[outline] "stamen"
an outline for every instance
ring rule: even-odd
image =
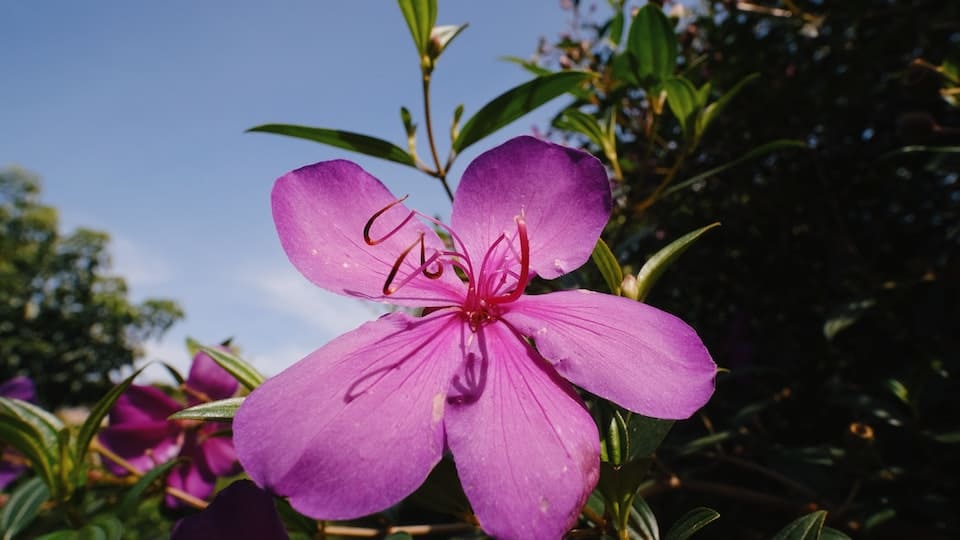
[[[443,273],[443,264],[439,262],[436,271],[429,270],[429,266],[439,260],[442,254],[439,250],[428,258],[426,257],[424,233],[420,232],[416,240],[401,253],[393,265],[382,288],[384,296],[393,294],[413,279],[420,272],[429,279],[439,279]],[[419,243],[420,247],[420,266],[412,272],[397,285],[393,285],[401,266],[409,254]]]
[[[404,195],[404,196],[392,202],[372,215],[365,225],[363,231],[364,241],[371,246],[381,243],[396,233],[412,219],[417,212],[411,211],[409,215],[392,230],[379,239],[372,239],[370,235],[370,230],[376,220],[390,209],[406,200],[410,195]]]
[[[529,242],[525,219],[522,214],[515,218],[518,229],[518,235],[520,243],[520,262],[521,266],[519,275],[516,286],[511,292],[505,295],[492,298],[489,301],[496,304],[512,302],[521,296],[529,281],[529,271],[530,257]]]

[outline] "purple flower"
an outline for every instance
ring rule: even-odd
[[[599,161],[586,153],[522,136],[479,156],[464,173],[455,198],[450,227],[407,209],[377,180],[349,161],[330,161],[304,167],[279,178],[272,192],[272,208],[281,243],[292,263],[313,283],[340,294],[426,308],[421,318],[394,312],[341,336],[268,381],[248,396],[233,421],[238,457],[253,480],[289,500],[295,509],[318,519],[347,519],[379,511],[401,500],[419,486],[447,448],[453,454],[464,489],[483,528],[495,537],[558,538],[572,525],[599,476],[599,436],[595,425],[571,383],[641,414],[663,418],[687,418],[712,395],[715,366],[697,334],[678,318],[629,299],[579,290],[524,296],[524,288],[536,274],[550,280],[576,269],[587,260],[610,214],[611,196],[606,173]],[[451,239],[448,246],[416,217],[435,223]]]
[[[0,490],[4,489],[21,475],[27,468],[22,464],[26,459],[18,452],[6,449],[0,443]],[[32,380],[24,376],[17,376],[0,384],[0,397],[11,398],[31,402],[35,402],[35,388]]]
[[[258,488],[250,480],[238,480],[219,492],[209,507],[198,513],[182,519],[175,525],[171,535],[171,540],[235,540],[246,538],[261,540],[287,540],[289,537],[278,515],[271,496]]]
[[[100,443],[141,471],[145,471],[176,457],[188,458],[188,462],[174,466],[167,478],[167,483],[199,498],[207,498],[213,493],[216,477],[236,474],[240,471],[233,444],[229,436],[224,433],[229,426],[215,423],[198,423],[167,420],[170,415],[184,408],[182,404],[155,387],[132,385],[117,401],[110,414],[110,424],[99,433]],[[190,405],[206,401],[224,399],[232,396],[238,388],[238,382],[206,354],[197,353],[184,387]],[[121,476],[127,474],[127,470],[107,458],[104,465],[113,473]],[[177,506],[180,502],[168,495],[166,501],[168,506]]]

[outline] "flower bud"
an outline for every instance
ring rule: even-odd
[[[629,298],[633,300],[637,300],[639,296],[639,286],[637,278],[632,274],[627,274],[623,279],[620,286],[620,295]]]

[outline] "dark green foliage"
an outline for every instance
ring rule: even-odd
[[[127,298],[127,286],[122,278],[109,275],[108,236],[104,233],[82,228],[66,235],[59,232],[57,211],[39,202],[40,186],[38,179],[21,169],[0,170],[0,381],[22,374],[28,375],[36,383],[40,400],[51,408],[66,404],[92,403],[111,389],[108,372],[132,364],[141,353],[142,341],[160,335],[184,314],[171,300],[150,299],[136,305]]]
[[[791,17],[736,10],[734,2],[714,2],[709,13],[685,20],[679,28],[682,59],[676,69],[698,89],[709,83],[713,102],[752,72],[760,74],[713,118],[709,133],[694,146],[665,104],[659,116],[641,86],[617,75],[616,54],[602,38],[611,21],[586,21],[577,30],[592,46],[571,39],[543,52],[571,67],[613,75],[573,106],[600,119],[615,107],[619,121],[617,152],[625,179],[616,185],[621,203],[604,238],[623,265],[635,273],[650,255],[685,233],[717,220],[724,225],[691,248],[656,286],[647,301],[681,316],[699,330],[721,368],[717,393],[700,418],[676,425],[657,455],[665,466],[654,470],[655,486],[644,495],[659,518],[669,523],[697,504],[715,508],[723,517],[702,532],[702,538],[768,538],[789,521],[816,508],[828,510],[826,525],[866,538],[950,538],[960,534],[956,505],[960,467],[957,448],[960,357],[960,218],[959,112],[939,91],[957,84],[933,69],[960,53],[960,5],[955,2],[854,0],[842,2],[753,2],[793,12]],[[658,184],[675,185],[778,139],[805,140],[810,150],[780,150],[677,189],[657,191]],[[595,143],[579,138],[599,156]],[[598,274],[593,286],[604,288]]]

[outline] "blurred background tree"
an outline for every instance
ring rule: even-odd
[[[870,538],[949,538],[960,531],[953,505],[958,499],[960,425],[957,421],[960,363],[960,259],[960,202],[956,55],[960,44],[960,3],[914,0],[785,1],[706,2],[693,12],[667,2],[677,29],[680,59],[676,72],[715,100],[752,73],[760,75],[726,103],[703,139],[694,141],[676,115],[677,96],[667,87],[632,79],[625,52],[633,38],[623,24],[642,3],[611,1],[612,11],[575,1],[564,3],[573,15],[571,28],[556,43],[543,42],[527,69],[585,69],[599,73],[596,83],[570,106],[600,124],[616,117],[615,165],[611,154],[569,109],[556,117],[552,132],[587,147],[611,164],[619,203],[605,237],[622,264],[636,271],[651,254],[681,235],[715,221],[724,224],[691,247],[654,290],[648,301],[688,320],[702,334],[719,365],[731,370],[718,378],[718,392],[697,421],[679,424],[658,452],[653,484],[643,491],[657,515],[669,522],[695,504],[717,508],[722,519],[704,530],[704,538],[763,538],[787,518],[819,507],[830,511],[828,524]],[[764,143],[783,139],[803,141],[808,149],[778,151],[719,172],[709,171],[746,155]]]
[[[39,401],[51,408],[66,405],[91,403],[102,397],[113,385],[108,377],[110,372],[131,364],[143,354],[142,347],[145,340],[159,337],[184,315],[176,302],[164,299],[148,299],[136,304],[130,301],[124,278],[109,275],[108,234],[80,227],[70,234],[61,234],[56,209],[40,203],[40,179],[22,169],[11,168],[0,171],[0,381],[19,375],[27,375],[37,384]]]

